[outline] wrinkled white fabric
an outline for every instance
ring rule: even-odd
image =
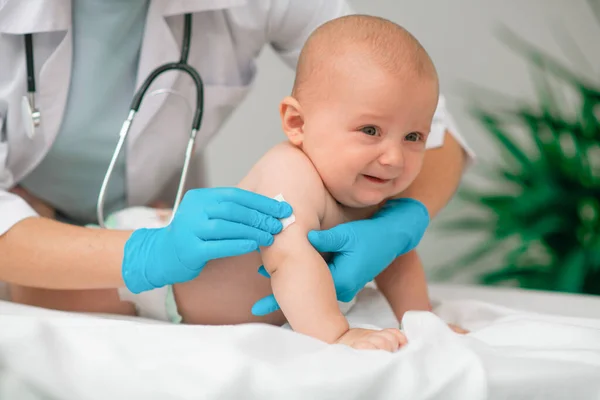
[[[237,326],[192,326],[167,324],[143,319],[106,317],[64,313],[0,302],[0,398],[39,399],[190,399],[214,398],[225,399],[531,399],[599,399],[600,393],[600,320],[557,316],[525,312],[473,300],[447,301],[442,300],[434,312],[408,312],[401,323],[409,341],[408,346],[394,354],[377,351],[357,351],[341,345],[329,346],[286,329],[256,324]],[[353,326],[393,327],[398,324],[382,295],[373,288],[366,288],[347,317]],[[455,322],[473,331],[464,337],[453,333],[444,322]]]

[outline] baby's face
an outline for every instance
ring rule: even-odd
[[[304,137],[302,147],[315,166],[328,190],[337,201],[348,207],[365,207],[378,204],[406,189],[414,180],[422,167],[425,151],[425,144],[431,125],[438,99],[437,83],[432,78],[400,78],[378,69],[364,69],[359,73],[349,71],[342,73],[321,89],[329,94],[308,105],[303,104],[304,116]]]

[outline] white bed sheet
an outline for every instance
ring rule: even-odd
[[[465,288],[432,287],[433,299],[441,300],[433,313],[411,312],[403,318],[403,328],[411,343],[395,355],[378,351],[357,351],[340,345],[328,346],[285,329],[262,325],[226,326],[219,327],[170,325],[141,319],[121,319],[56,312],[0,301],[0,399],[258,399],[600,399],[600,319],[569,317],[528,312],[476,300]],[[394,326],[396,321],[383,297],[375,289],[365,289],[348,317],[352,325]],[[464,337],[448,330],[445,321],[458,323],[474,332]],[[600,300],[589,298],[586,303],[591,309],[600,306]],[[452,300],[466,291],[462,300]]]

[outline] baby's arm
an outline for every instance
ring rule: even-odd
[[[413,250],[395,259],[375,280],[378,287],[384,295],[390,304],[398,320],[401,321],[405,311],[414,310],[431,311],[431,307],[427,287],[426,279],[422,264],[416,250]]]
[[[291,327],[297,332],[309,335],[332,344],[348,330],[348,324],[338,306],[334,284],[326,263],[322,257],[313,247],[308,240],[307,235],[310,230],[319,229],[325,210],[326,191],[318,174],[310,162],[302,152],[289,150],[285,154],[273,156],[268,170],[261,170],[269,176],[262,179],[256,191],[271,197],[281,193],[294,210],[295,222],[276,236],[274,242],[271,246],[260,249],[264,267],[271,276],[271,282],[274,294]]]

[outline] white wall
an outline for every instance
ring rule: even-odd
[[[466,110],[464,83],[468,82],[516,97],[532,98],[533,94],[527,64],[497,38],[495,30],[502,24],[562,60],[568,60],[578,71],[597,78],[598,68],[587,68],[580,61],[572,46],[560,47],[567,32],[593,66],[600,65],[600,30],[586,0],[377,0],[349,1],[357,12],[386,17],[404,26],[418,38],[433,58],[441,78],[442,89],[448,100],[450,109],[464,135],[481,158],[497,157],[497,153],[485,137],[485,133],[471,119]],[[254,89],[206,150],[210,185],[234,185],[267,149],[283,139],[277,109],[279,100],[290,92],[294,74],[267,48],[259,60],[259,70]],[[464,236],[446,240],[435,233],[435,222],[419,248],[427,268],[431,268],[456,255],[472,242],[472,238]],[[452,202],[439,219],[453,212],[457,205]]]

